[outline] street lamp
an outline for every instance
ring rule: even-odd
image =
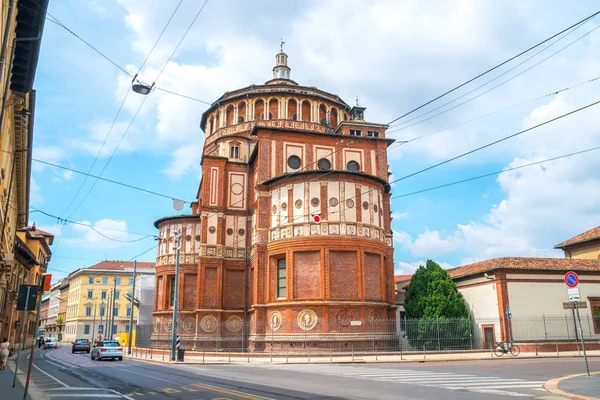
[[[139,82],[132,85],[132,90],[138,94],[147,95],[151,92],[154,86],[154,82],[153,84],[149,86],[138,81]]]

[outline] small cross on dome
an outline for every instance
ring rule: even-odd
[[[283,40],[283,38],[281,38],[280,47],[280,51],[283,52],[283,46],[285,43]]]

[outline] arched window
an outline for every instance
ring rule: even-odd
[[[293,120],[297,120],[297,114],[295,113],[293,114],[291,119]]]
[[[238,116],[238,123],[243,123],[244,121],[244,117],[242,116]]]

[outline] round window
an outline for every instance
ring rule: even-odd
[[[376,203],[373,207],[374,208],[374,212],[377,213],[378,211],[378,207]]]
[[[354,172],[358,171],[360,170],[360,166],[359,163],[353,160],[347,163],[347,170]]]
[[[228,228],[226,232],[228,236],[229,234],[229,236],[233,235],[233,230],[232,228]]]
[[[293,155],[288,158],[288,165],[290,168],[295,170],[300,168],[301,166],[301,159],[297,156]]]
[[[311,205],[314,207],[318,207],[320,203],[320,202],[319,198],[315,197],[311,199]]]
[[[200,240],[200,235],[196,235],[195,238],[195,240],[199,242]]]
[[[368,209],[369,205],[370,204],[366,201],[365,200],[362,204],[363,209],[366,210]]]
[[[331,169],[331,161],[325,158],[320,158],[322,159],[318,160],[318,168],[321,170],[327,170]]]
[[[210,226],[212,227],[209,227],[209,233],[214,234],[216,232],[216,228],[214,226]]]
[[[334,207],[338,205],[338,199],[334,197],[331,197],[329,201],[329,205],[332,207]]]
[[[281,209],[284,211],[288,210],[287,209],[287,203],[285,202],[284,201],[281,205]]]
[[[273,204],[272,209],[273,214],[275,214],[277,211],[277,207],[278,206],[274,205]]]
[[[299,208],[297,209],[301,208],[303,203],[301,199],[297,199],[295,203],[296,208]]]
[[[354,201],[352,199],[348,199],[347,198],[346,203],[347,208],[353,208],[354,206]]]
[[[244,236],[245,234],[245,230],[243,229],[239,229],[238,233],[240,236]]]

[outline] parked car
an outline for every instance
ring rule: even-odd
[[[75,353],[79,351],[84,351],[88,353],[90,353],[91,349],[91,345],[89,341],[86,339],[77,339],[73,342],[72,347],[72,353]]]
[[[118,342],[110,340],[103,340],[105,341],[100,341],[92,348],[91,353],[91,360],[101,360],[107,358],[122,360],[124,355],[123,348]]]
[[[44,343],[43,346],[44,349],[54,348],[55,350],[57,347],[57,342],[56,338],[46,338]]]

